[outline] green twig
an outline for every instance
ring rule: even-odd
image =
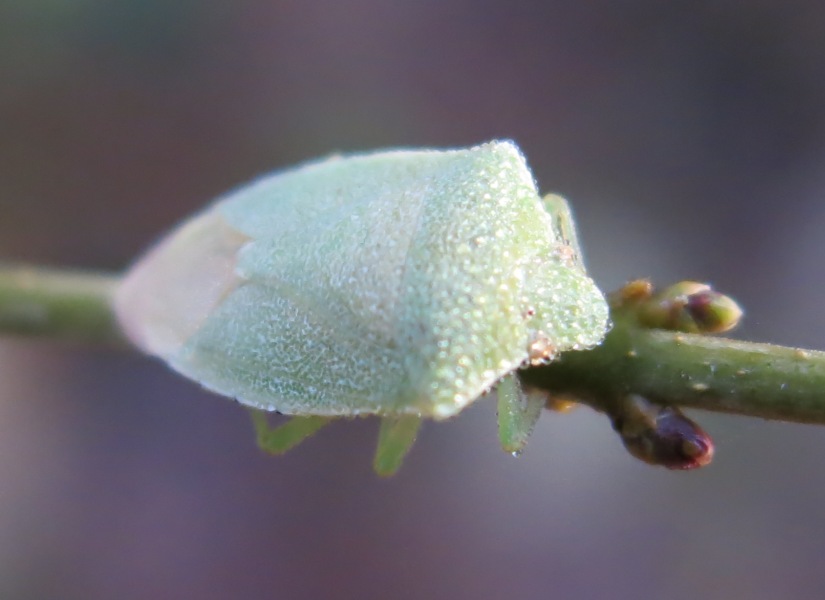
[[[677,333],[654,329],[646,329],[619,319],[603,343],[593,350],[567,353],[550,365],[528,369],[523,376],[526,383],[558,393],[571,394],[598,402],[600,398],[614,398],[631,393],[639,394],[656,403],[806,423],[825,424],[825,353],[693,334]]]
[[[601,345],[588,351],[566,353],[555,363],[522,371],[525,383],[559,393],[572,394],[596,404],[632,393],[641,395],[656,403],[689,407],[781,420],[825,424],[825,353],[707,336],[643,328],[631,320],[615,316],[615,326]],[[0,265],[0,333],[121,344],[125,342],[112,312],[111,299],[118,275],[47,269],[37,267]]]
[[[0,334],[13,334],[122,344],[123,338],[114,317],[111,305],[112,294],[118,279],[117,275],[53,269],[38,267],[0,264]]]

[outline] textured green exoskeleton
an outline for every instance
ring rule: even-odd
[[[537,416],[537,401],[522,393],[513,375],[519,367],[551,360],[561,352],[592,347],[604,337],[609,313],[604,297],[584,271],[566,202],[552,195],[543,203],[522,155],[512,142],[492,142],[474,148],[454,150],[393,151],[324,160],[264,177],[227,195],[173,231],[130,270],[118,292],[115,305],[123,328],[135,344],[208,388],[252,407],[296,416],[280,429],[268,430],[260,416],[256,422],[259,440],[275,451],[284,451],[322,426],[327,418],[374,414],[384,417],[375,468],[384,474],[395,470],[415,437],[419,418],[445,419],[454,415],[509,376],[500,400],[503,446],[512,452],[521,449]]]

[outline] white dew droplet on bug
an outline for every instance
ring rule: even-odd
[[[300,432],[318,429],[318,418],[376,414],[394,420],[382,428],[382,442],[404,454],[418,431],[414,421],[400,417],[444,419],[453,416],[523,365],[548,361],[566,351],[590,348],[603,338],[609,315],[604,296],[584,271],[567,203],[556,195],[541,199],[523,156],[511,141],[495,141],[465,150],[399,150],[322,160],[263,177],[224,196],[172,232],[128,272],[116,296],[116,310],[126,335],[138,346],[209,389],[259,409],[315,419]],[[400,464],[400,457],[385,449],[375,467],[386,472]],[[516,387],[511,398],[520,403]]]

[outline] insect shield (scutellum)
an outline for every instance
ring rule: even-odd
[[[262,412],[254,411],[259,441],[273,452],[286,450],[334,418],[376,414],[382,418],[375,468],[384,475],[396,471],[414,439],[422,418],[451,418],[494,386],[499,388],[500,437],[505,450],[517,453],[523,446],[547,398],[522,389],[514,373],[522,366],[550,361],[563,352],[593,347],[605,335],[609,311],[603,295],[585,272],[567,203],[557,195],[541,198],[523,156],[511,141],[495,141],[465,150],[395,150],[321,160],[260,178],[222,197],[173,231],[130,269],[116,295],[116,310],[124,331],[136,345],[207,388],[256,409],[294,416],[284,425],[270,430]]]

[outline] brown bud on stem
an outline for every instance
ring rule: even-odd
[[[619,403],[611,416],[614,429],[618,432],[627,450],[635,457],[649,464],[662,466],[675,470],[687,470],[705,466],[711,462],[714,452],[713,442],[708,435],[694,422],[683,414],[678,408],[657,406],[638,396],[628,396]]]

